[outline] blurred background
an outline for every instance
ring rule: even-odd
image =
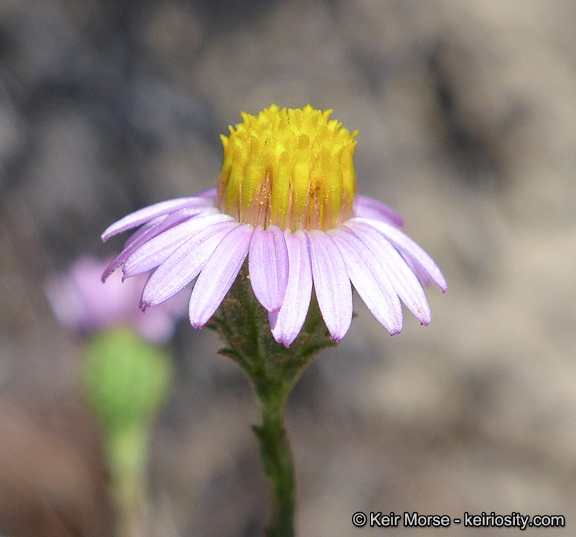
[[[298,473],[299,536],[412,535],[411,529],[354,529],[350,517],[357,511],[461,515],[465,513],[565,514],[568,528],[576,521],[576,3],[570,0],[160,0],[0,0],[0,535],[106,537],[114,526],[100,436],[82,394],[79,372],[81,342],[59,326],[46,299],[43,282],[84,254],[108,257],[121,248],[123,238],[100,244],[101,230],[128,212],[157,201],[192,194],[216,184],[221,158],[220,133],[241,120],[240,111],[255,113],[274,102],[281,106],[329,108],[350,130],[359,129],[356,166],[360,191],[390,204],[406,218],[405,231],[435,258],[448,280],[449,291],[428,290],[434,321],[425,329],[407,313],[403,334],[391,338],[358,300],[352,329],[339,346],[322,354],[304,375],[289,402],[287,425]],[[172,394],[154,429],[149,469],[151,525],[142,535],[170,537],[260,536],[270,514],[269,491],[260,471],[256,442],[250,427],[259,417],[249,386],[233,362],[217,354],[219,344],[214,333],[193,330],[184,319],[173,338],[176,373]],[[443,535],[507,535],[512,530],[456,528],[441,531]],[[416,529],[418,536],[439,535],[437,528]],[[546,535],[566,535],[566,529],[545,529]]]

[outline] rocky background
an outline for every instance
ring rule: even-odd
[[[156,201],[194,193],[215,184],[222,154],[218,135],[240,120],[240,110],[254,113],[271,104],[328,108],[350,129],[359,129],[356,163],[360,190],[397,208],[407,221],[406,231],[438,261],[450,285],[447,294],[429,289],[434,322],[424,329],[407,313],[403,334],[391,338],[358,300],[352,330],[337,348],[324,353],[307,371],[290,400],[287,422],[299,477],[299,536],[406,535],[508,535],[508,529],[354,529],[350,518],[355,511],[415,511],[426,514],[565,514],[567,529],[527,530],[528,535],[568,535],[576,521],[576,3],[568,0],[170,0],[0,0],[0,532],[7,536],[109,536],[115,518],[106,495],[106,474],[95,424],[80,395],[78,342],[57,325],[44,295],[42,282],[83,253],[107,256],[121,248],[121,238],[102,246],[98,236],[107,225],[127,212]],[[250,425],[259,419],[249,387],[233,363],[217,354],[216,336],[181,323],[174,342],[178,373],[173,395],[155,430],[150,471],[152,522],[147,537],[257,536],[268,520],[270,505]]]

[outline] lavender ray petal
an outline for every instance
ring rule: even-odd
[[[136,211],[122,218],[107,228],[103,233],[101,237],[103,242],[107,241],[110,237],[127,230],[141,225],[155,218],[169,214],[179,209],[190,207],[201,207],[213,205],[213,200],[209,198],[188,197],[164,201],[149,206]]]
[[[125,241],[123,249],[127,249],[143,235],[148,233],[149,229],[156,227],[161,223],[168,217],[162,216],[151,221],[143,225],[129,236]]]
[[[341,228],[331,231],[330,235],[340,250],[345,263],[348,275],[353,285],[361,298],[377,320],[393,335],[400,333],[403,323],[401,303],[391,281],[372,252],[357,236]]]
[[[308,237],[301,231],[293,233],[287,230],[284,234],[288,257],[288,279],[283,303],[278,311],[269,313],[271,331],[276,341],[289,347],[299,334],[305,322],[310,303],[312,288],[312,272]]]
[[[162,233],[158,234],[136,249],[125,262],[123,270],[125,277],[131,277],[155,268],[165,261],[177,248],[203,230],[212,225],[221,222],[234,220],[229,215],[225,215],[219,212],[209,214],[205,214],[187,220],[171,227]]]
[[[217,196],[217,191],[218,191],[217,187],[212,187],[205,190],[198,193],[197,193],[195,197],[208,198],[212,198],[215,202],[215,200]]]
[[[446,282],[439,268],[429,255],[414,241],[401,231],[383,221],[364,218],[353,218],[346,222],[347,227],[353,227],[356,223],[376,229],[380,234],[387,238],[390,243],[408,260],[415,270],[418,275],[426,282],[428,277],[433,282],[445,293],[447,286]]]
[[[430,308],[423,289],[416,275],[404,258],[390,242],[374,228],[349,221],[343,229],[347,229],[360,239],[363,244],[375,255],[381,265],[382,269],[388,276],[400,298],[421,323],[425,325],[429,324],[431,320]]]
[[[182,289],[198,275],[224,236],[240,224],[234,221],[224,221],[213,225],[205,229],[173,251],[170,255],[150,276],[142,294],[141,307],[143,309],[149,306],[154,306],[168,299]]]
[[[337,246],[329,235],[322,231],[314,230],[309,233],[310,243],[310,253],[314,286],[319,307],[331,337],[338,341],[344,337],[350,327],[353,310],[351,286],[344,261]]]
[[[416,275],[423,285],[427,287],[434,283],[432,279],[427,272],[423,271],[420,265],[404,253],[399,252],[402,257],[412,272]]]
[[[200,328],[210,319],[220,304],[235,280],[248,253],[250,242],[254,229],[248,224],[241,224],[228,233],[220,242],[202,270],[194,287],[191,297],[189,311],[190,321],[193,327]]]
[[[355,199],[354,208],[354,216],[359,217],[372,218],[386,222],[398,228],[402,228],[404,225],[404,221],[401,215],[396,211],[382,202],[367,196],[357,195]]]
[[[161,217],[145,225],[131,236],[125,244],[124,248],[120,254],[109,263],[102,275],[102,281],[105,282],[109,275],[125,263],[126,260],[141,246],[156,236],[185,219],[189,218],[189,211],[184,209],[166,217]]]
[[[112,260],[105,269],[101,277],[102,282],[105,282],[114,271],[125,263],[126,259],[141,245],[151,238],[157,235],[157,228],[161,222],[157,222],[149,227],[127,246],[123,249],[121,253]]]
[[[213,207],[196,207],[194,208],[188,208],[180,209],[174,212],[157,218],[145,224],[131,235],[126,241],[123,248],[129,247],[141,234],[145,233],[148,228],[161,224],[162,225],[157,234],[177,225],[182,222],[191,218],[209,214],[213,214],[219,210]]]
[[[259,225],[254,231],[250,245],[248,260],[250,279],[255,296],[265,309],[269,311],[279,310],[285,295],[288,277],[288,254],[284,234],[278,226],[272,226],[264,231]]]
[[[162,217],[145,225],[133,234],[126,243],[123,250],[106,268],[102,276],[102,281],[106,281],[109,275],[125,263],[127,259],[143,245],[158,235],[177,225],[197,213],[188,209],[183,209],[166,217]],[[217,211],[215,208],[208,208],[204,210],[205,213]],[[129,277],[124,273],[124,278]]]

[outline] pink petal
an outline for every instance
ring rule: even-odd
[[[351,286],[344,261],[337,246],[328,234],[322,231],[314,230],[308,234],[310,241],[310,253],[314,286],[320,310],[332,339],[341,340],[347,332],[351,323],[353,310]]]
[[[195,285],[191,296],[189,310],[190,322],[194,328],[200,328],[210,319],[222,301],[235,280],[248,253],[250,242],[254,229],[248,224],[241,224],[228,233],[220,242],[204,267]]]
[[[390,242],[375,229],[370,226],[349,221],[344,228],[349,228],[376,257],[381,265],[381,269],[386,273],[399,296],[409,309],[418,319],[422,324],[427,325],[431,320],[431,312],[423,289],[415,274],[402,256]]]
[[[105,282],[108,278],[117,268],[122,266],[131,255],[143,245],[164,231],[179,224],[183,221],[198,213],[189,209],[182,209],[166,217],[158,219],[143,226],[137,231],[127,240],[123,250],[107,266],[102,275],[102,281]],[[218,209],[209,208],[204,211],[215,211]],[[125,273],[124,278],[127,277]]]
[[[212,214],[219,211],[214,207],[197,207],[189,208],[187,207],[157,218],[150,221],[134,232],[126,241],[123,248],[127,248],[144,233],[150,228],[158,225],[162,225],[161,230],[157,234],[170,228],[175,226],[184,221],[197,216]]]
[[[181,214],[183,210],[180,210],[167,217],[165,216],[159,217],[143,225],[138,229],[131,234],[125,241],[123,249],[127,249],[143,235],[148,234],[149,230],[156,227],[160,224],[166,221],[170,216],[174,216],[176,214]],[[182,217],[182,220],[186,220],[189,216],[187,215]]]
[[[251,241],[249,252],[249,271],[251,284],[255,295],[258,300],[266,310],[271,311],[279,310],[285,295],[288,277],[288,254],[283,232],[277,225],[264,230],[259,226],[255,228]]]
[[[212,214],[203,214],[187,220],[174,226],[152,238],[135,250],[125,262],[123,270],[125,278],[131,277],[141,273],[146,272],[158,266],[162,263],[181,245],[185,242],[194,237],[195,234],[216,223],[234,220],[231,216],[222,214],[216,209],[212,209]]]
[[[197,193],[195,197],[209,198],[213,198],[214,199],[214,201],[217,196],[217,187],[212,187],[198,193]]]
[[[310,303],[312,287],[312,273],[308,240],[304,232],[300,231],[293,233],[287,230],[284,234],[287,249],[288,261],[288,277],[285,296],[280,309],[276,312],[271,312],[269,316],[272,333],[276,341],[283,344],[287,347],[296,339],[304,324]]]
[[[369,197],[358,194],[355,199],[354,208],[354,216],[359,217],[372,218],[386,222],[393,225],[398,228],[402,228],[404,224],[404,220],[400,214],[392,208],[377,200]]]
[[[372,227],[385,237],[414,267],[419,276],[425,281],[429,278],[433,282],[444,292],[448,289],[446,282],[439,268],[429,255],[415,242],[405,234],[394,227],[382,221],[378,220],[363,218],[353,218],[345,223],[348,227],[355,222]]]
[[[402,329],[402,308],[396,292],[392,283],[374,255],[360,239],[350,232],[342,228],[329,233],[340,250],[345,263],[348,275],[357,292],[374,316],[392,335],[400,333]]]
[[[109,276],[118,268],[124,264],[126,260],[134,251],[148,240],[159,233],[158,229],[160,221],[149,227],[127,246],[126,246],[124,250],[109,263],[105,269],[101,277],[102,282],[106,282]]]
[[[152,273],[143,291],[140,308],[144,309],[150,306],[154,306],[166,300],[178,292],[198,275],[222,239],[233,229],[239,225],[236,221],[227,220],[212,225],[204,229],[172,252],[162,264]]]
[[[102,276],[102,281],[106,281],[110,274],[125,263],[126,261],[136,250],[156,236],[190,218],[199,212],[198,211],[189,209],[182,209],[163,218],[158,219],[145,225],[134,233],[126,242],[123,251],[114,259],[109,264],[106,268]],[[205,208],[202,212],[213,212],[218,210],[213,208]]]
[[[210,198],[187,197],[189,198],[179,198],[165,201],[154,204],[136,211],[122,218],[107,228],[104,232],[101,237],[103,241],[107,241],[110,237],[122,232],[141,225],[155,218],[169,214],[183,208],[204,207],[208,207],[213,205],[213,200]]]

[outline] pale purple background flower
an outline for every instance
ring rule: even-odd
[[[375,317],[392,334],[400,333],[403,323],[401,300],[424,326],[431,321],[430,309],[419,279],[426,284],[434,283],[444,292],[447,286],[443,275],[428,254],[400,230],[402,219],[396,212],[378,201],[362,196],[356,197],[353,217],[330,231],[314,230],[283,231],[274,224],[265,229],[236,221],[233,217],[222,213],[215,205],[216,189],[210,189],[197,196],[161,202],[130,214],[109,227],[101,236],[104,241],[115,234],[143,225],[127,242],[123,251],[104,271],[104,280],[121,265],[126,279],[155,269],[142,292],[141,309],[158,305],[171,297],[197,277],[188,307],[191,325],[199,329],[212,317],[237,276],[247,256],[251,283],[256,297],[269,314],[272,333],[277,341],[289,346],[298,335],[304,323],[314,288],[322,315],[332,338],[339,341],[348,332],[352,318],[352,284]]]
[[[119,273],[109,278],[108,284],[102,285],[101,274],[111,260],[103,261],[88,255],[80,258],[72,265],[67,273],[55,276],[49,279],[45,286],[46,293],[53,311],[60,323],[70,330],[80,334],[85,335],[124,325],[133,327],[144,338],[155,343],[165,343],[173,334],[176,322],[185,314],[188,297],[185,293],[178,294],[158,307],[145,312],[139,311],[137,304],[147,279],[146,273],[124,281]]]

